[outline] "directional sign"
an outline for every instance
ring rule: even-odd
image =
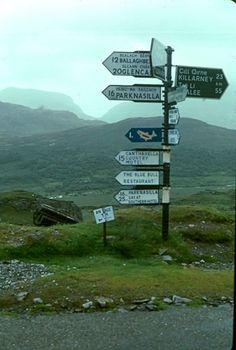
[[[179,120],[180,117],[178,108],[173,108],[169,110],[168,116],[169,120],[168,118],[168,123],[174,125],[178,124]]]
[[[154,38],[152,38],[151,47],[151,58],[152,72],[153,76],[162,80],[165,80],[165,68],[164,68],[167,62],[167,54],[165,49],[166,49],[164,45],[156,39]]]
[[[143,189],[132,189],[130,190],[122,190],[117,193],[115,197],[116,200],[121,204],[134,204],[139,205],[137,204],[143,205],[158,204],[159,202],[159,191],[155,189],[149,189],[145,190]]]
[[[187,84],[188,90],[187,97],[204,98],[209,98],[220,99],[227,87],[228,83],[222,69],[211,68],[199,67],[177,66],[176,71],[176,85]]]
[[[162,140],[162,128],[131,128],[127,133],[125,136],[132,142],[161,142]]]
[[[121,171],[115,178],[120,184],[125,185],[159,185],[159,172],[157,171]]]
[[[168,143],[171,145],[175,145],[179,144],[180,138],[180,133],[178,129],[169,129],[168,132]]]
[[[184,101],[187,95],[188,89],[186,84],[176,87],[172,90],[168,92],[168,103],[175,102],[179,102]]]
[[[126,52],[122,52],[114,51],[111,55],[107,57],[103,64],[113,75],[143,77],[152,77],[151,67],[150,52],[148,51]]]
[[[110,100],[129,100],[137,102],[164,102],[162,101],[161,100],[161,86],[159,85],[109,85],[109,86],[101,92]]]
[[[144,150],[134,150],[120,151],[115,157],[115,158],[120,164],[125,165],[159,165],[159,151],[155,151],[154,149],[153,151],[142,149]]]

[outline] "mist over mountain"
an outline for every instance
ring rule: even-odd
[[[94,118],[84,113],[78,105],[74,103],[72,98],[69,96],[61,93],[55,92],[38,90],[34,89],[26,89],[20,88],[10,87],[0,91],[0,101],[15,104],[26,106],[32,108],[42,108],[63,111],[69,111],[75,113],[79,118],[86,119],[94,119]]]
[[[0,102],[0,136],[4,137],[25,136],[49,133],[61,131],[80,127],[88,125],[92,125],[103,124],[104,122],[96,120],[86,120],[78,118],[76,114],[68,111],[58,111],[41,108],[35,109],[30,108],[20,105]]]

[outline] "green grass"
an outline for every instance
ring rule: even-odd
[[[27,309],[33,312],[49,312],[80,307],[85,300],[99,295],[110,296],[118,303],[121,297],[127,304],[133,299],[156,296],[158,306],[162,307],[161,298],[175,294],[186,297],[193,298],[193,304],[197,305],[203,296],[216,299],[222,296],[232,296],[233,290],[233,270],[204,270],[196,268],[185,268],[182,264],[200,260],[211,261],[232,261],[233,257],[234,219],[232,211],[208,207],[201,205],[170,205],[170,229],[168,241],[162,241],[161,225],[162,217],[161,208],[141,207],[115,207],[115,220],[107,223],[107,246],[103,247],[103,225],[96,225],[91,208],[84,209],[84,222],[73,225],[55,225],[47,228],[32,226],[30,219],[31,211],[9,205],[15,199],[14,194],[7,194],[7,201],[4,196],[0,197],[0,202],[4,213],[0,227],[0,260],[17,259],[25,261],[44,263],[54,274],[45,278],[40,278],[30,285],[22,284],[22,290],[29,290],[29,296],[22,302],[17,302],[12,289],[0,294],[0,306],[5,310],[12,309],[23,310]],[[164,264],[159,253],[160,249],[165,249],[167,254],[174,258],[170,264]],[[33,297],[40,297],[44,300],[43,305],[33,305]],[[203,255],[197,254],[195,248],[199,248]],[[14,210],[18,216],[14,219]],[[17,198],[24,194],[18,193]],[[219,249],[218,255],[214,252]]]
[[[4,309],[11,309],[30,310],[33,312],[49,312],[76,308],[80,308],[86,300],[94,300],[96,296],[101,296],[111,297],[117,305],[124,302],[126,306],[136,299],[156,297],[156,301],[161,309],[163,297],[175,295],[181,295],[192,299],[194,305],[198,304],[202,297],[205,296],[210,299],[220,299],[223,294],[226,297],[232,297],[233,281],[233,271],[203,271],[196,268],[184,268],[180,266],[172,265],[166,265],[154,258],[146,259],[127,260],[113,257],[94,256],[83,258],[52,258],[49,260],[39,260],[46,264],[54,273],[53,275],[36,280],[33,284],[22,286],[23,290],[28,290],[29,294],[25,300],[21,302],[17,302],[12,291],[8,291],[0,297],[0,307]],[[40,297],[43,301],[43,305],[37,306],[33,305],[33,298]]]

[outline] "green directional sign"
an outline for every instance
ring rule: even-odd
[[[198,67],[180,66],[176,66],[176,85],[178,86],[186,84],[188,89],[187,97],[200,98],[207,98],[220,99],[227,87],[228,83],[222,69],[212,68]]]

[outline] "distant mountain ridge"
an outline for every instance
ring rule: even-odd
[[[46,91],[34,89],[28,89],[20,88],[10,87],[0,91],[0,101],[8,103],[16,104],[26,106],[32,108],[42,108],[54,110],[64,111],[68,111],[76,114],[79,118],[86,119],[94,119],[94,118],[84,113],[78,105],[74,103],[73,99],[69,96],[65,94],[57,92]]]
[[[86,120],[78,118],[74,113],[67,111],[60,111],[50,110],[42,108],[34,109],[19,105],[0,102],[0,134],[2,137],[27,136],[56,132],[80,127],[88,125],[93,125],[102,124],[105,122],[94,120]]]

